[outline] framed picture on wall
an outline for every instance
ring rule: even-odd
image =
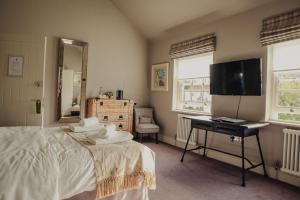
[[[23,68],[24,58],[21,56],[9,56],[8,63],[8,75],[11,76],[23,76]]]
[[[154,91],[168,91],[168,79],[169,67],[169,63],[167,62],[163,63],[154,64],[152,65],[151,82],[151,90]]]

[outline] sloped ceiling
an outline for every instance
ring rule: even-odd
[[[207,23],[242,12],[276,0],[111,0],[115,5],[133,24],[143,35],[149,39],[152,39],[164,33],[164,32],[191,21],[196,20],[200,22],[203,21]]]

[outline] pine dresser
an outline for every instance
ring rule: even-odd
[[[132,133],[133,125],[133,110],[134,102],[131,100],[125,100],[105,99],[91,98],[89,99],[88,100],[88,114],[87,112],[88,117],[98,117],[100,123],[108,124],[109,123],[113,123],[117,126],[118,130],[120,130],[127,131]]]

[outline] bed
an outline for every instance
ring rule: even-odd
[[[4,127],[0,129],[0,200],[21,199],[31,199],[56,200],[69,198],[85,191],[90,191],[96,189],[96,182],[94,161],[89,150],[75,140],[60,127],[43,128],[35,127]],[[105,200],[131,200],[135,199],[148,200],[148,188],[144,186],[143,180],[140,180],[139,187],[133,190],[127,190],[116,194],[112,196],[103,198]],[[148,154],[147,160],[154,164],[154,152],[144,145],[142,150]]]

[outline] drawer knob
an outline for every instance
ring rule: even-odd
[[[104,118],[104,120],[108,120],[108,116],[104,116],[103,120]]]
[[[119,119],[123,119],[123,115],[121,115],[120,114]]]
[[[103,102],[100,102],[100,106],[103,106]]]
[[[122,128],[124,126],[121,124],[120,123],[119,128]]]
[[[124,106],[127,106],[127,102],[124,102]]]

